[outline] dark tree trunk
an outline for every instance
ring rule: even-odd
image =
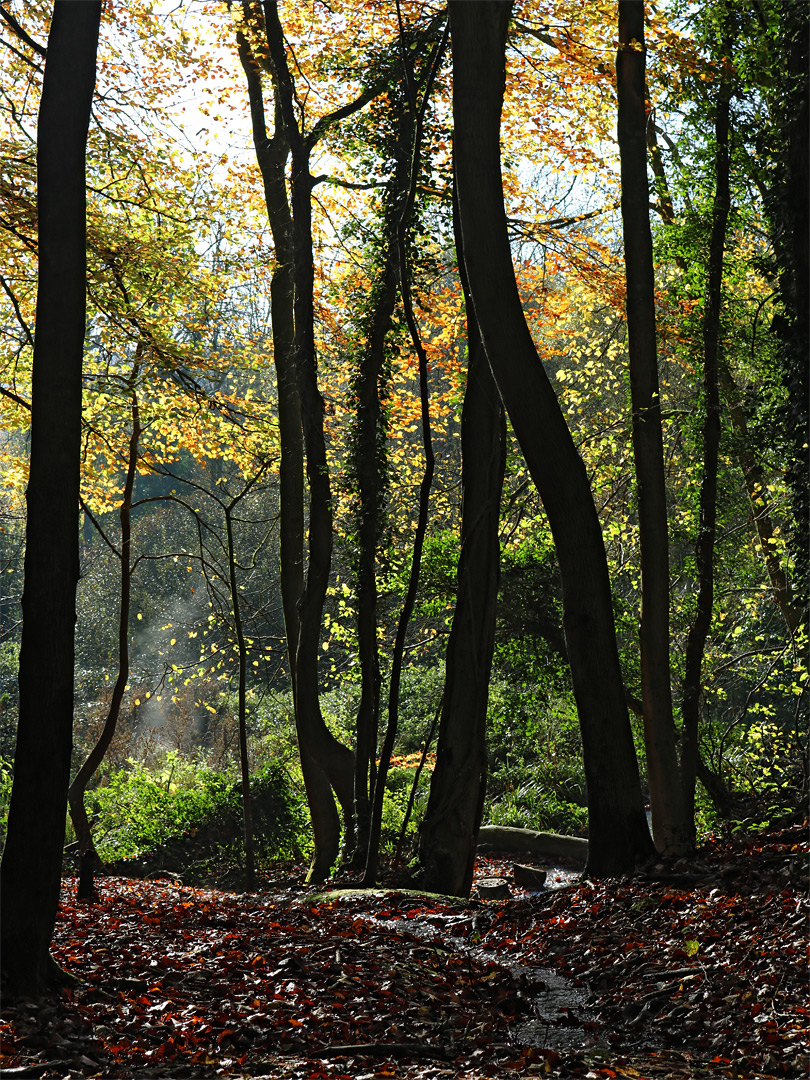
[[[454,78],[453,98],[454,144],[463,252],[477,322],[498,389],[548,516],[561,572],[566,643],[582,734],[589,807],[589,872],[598,875],[621,874],[652,853],[620,670],[604,544],[585,468],[575,447],[525,321],[513,269],[503,198],[499,147],[500,121],[505,75],[505,38],[512,3],[490,0],[473,3],[450,0]]]
[[[247,672],[247,645],[244,633],[237,575],[237,566],[233,526],[233,511],[237,504],[249,491],[249,484],[239,496],[223,507],[225,515],[231,606],[238,656],[238,722],[243,818],[243,834],[245,850],[245,873],[247,888],[251,891],[255,886],[255,868],[248,744],[247,737],[247,701],[246,694]]]
[[[277,2],[264,3],[268,49],[285,137],[291,151],[291,195],[293,230],[294,302],[294,361],[301,413],[309,497],[308,563],[303,591],[298,605],[299,631],[295,656],[295,702],[297,727],[304,757],[311,758],[324,773],[342,808],[346,849],[353,848],[354,816],[354,753],[336,739],[327,728],[320,709],[318,671],[321,622],[331,566],[333,517],[331,489],[324,426],[324,401],[318,386],[314,320],[314,269],[312,231],[310,153],[329,126],[369,101],[372,93],[363,94],[355,102],[322,119],[308,135],[298,127],[293,83],[287,62],[284,35],[279,19]],[[324,848],[318,846],[308,880],[322,880],[339,854],[334,842],[335,808],[322,807],[316,816],[330,821],[330,828],[324,836]],[[307,793],[326,790],[314,777],[307,784]]]
[[[430,418],[427,355],[418,334],[406,279],[404,237],[401,236],[400,254],[403,271],[402,291],[405,314],[419,362],[420,399],[424,462],[423,476],[420,485],[417,524],[414,537],[411,570],[401,613],[398,622],[393,653],[388,699],[387,722],[373,794],[366,865],[362,883],[366,887],[376,884],[378,869],[385,785],[398,727],[400,685],[406,637],[416,599],[421,569],[421,561],[429,514],[429,501],[435,467]]]
[[[421,165],[421,155],[425,116],[435,77],[444,56],[448,38],[448,27],[446,23],[440,40],[434,47],[428,63],[421,102],[418,102],[417,88],[412,61],[406,49],[402,49],[404,78],[410,109],[413,115],[413,147],[409,173],[409,184],[397,222],[397,241],[401,296],[404,316],[418,361],[424,469],[420,486],[417,524],[414,537],[411,570],[401,613],[398,622],[392,658],[388,700],[387,724],[373,791],[365,871],[362,884],[366,886],[374,885],[377,879],[385,784],[398,728],[400,684],[406,637],[417,595],[424,542],[428,524],[430,495],[435,467],[431,430],[427,355],[420,336],[413,305],[408,257],[408,233]]]
[[[457,597],[446,657],[446,674],[436,762],[431,781],[428,805],[420,833],[421,884],[428,890],[453,895],[470,896],[478,835],[485,793],[487,768],[486,727],[489,682],[493,652],[500,555],[499,517],[506,458],[504,411],[480,337],[461,259],[459,266],[467,310],[468,372],[462,415],[462,525]],[[461,252],[461,239],[456,212],[457,250]]]
[[[304,508],[303,499],[304,457],[300,406],[293,357],[294,338],[293,287],[293,223],[287,192],[286,167],[289,156],[289,147],[284,134],[278,95],[275,96],[274,134],[268,138],[260,69],[245,37],[239,32],[237,39],[239,56],[246,76],[255,152],[262,177],[267,213],[273,239],[275,263],[271,281],[271,315],[274,365],[276,372],[280,453],[279,480],[280,510],[280,556],[281,588],[291,681],[294,688],[295,649],[298,637],[298,605],[303,589]],[[246,22],[264,21],[258,4],[244,0],[242,7]]]
[[[102,733],[71,784],[68,793],[69,808],[77,840],[80,873],[77,894],[78,899],[91,899],[95,896],[94,877],[96,854],[84,802],[87,785],[99,767],[115,734],[121,705],[129,678],[129,624],[132,570],[131,555],[131,512],[140,437],[142,432],[136,386],[143,347],[139,342],[130,383],[132,387],[132,428],[129,445],[126,479],[119,514],[121,532],[120,567],[120,599],[118,629],[118,671]]]
[[[307,225],[295,226],[288,199],[286,167],[291,150],[282,112],[282,93],[292,89],[283,49],[275,57],[283,66],[284,88],[280,88],[275,64],[269,64],[275,90],[275,122],[273,137],[268,138],[259,66],[242,34],[237,37],[240,57],[247,81],[255,150],[263,181],[267,211],[274,242],[277,265],[271,283],[271,311],[278,398],[280,445],[280,550],[282,598],[300,758],[314,835],[315,853],[309,876],[311,880],[323,880],[337,857],[340,844],[340,821],[329,776],[335,773],[325,762],[322,750],[333,751],[338,746],[344,753],[338,755],[342,805],[346,814],[347,785],[343,761],[350,752],[330,736],[323,722],[317,702],[317,626],[316,635],[315,683],[312,692],[305,688],[303,703],[299,700],[297,666],[301,623],[299,607],[304,593],[304,443],[296,355],[296,241],[309,244],[311,265],[311,237],[306,233]],[[243,10],[246,20],[262,25],[266,34],[281,34],[275,5],[265,5],[265,10],[245,0]],[[306,168],[307,223],[309,219],[309,172]]]
[[[696,547],[698,586],[696,614],[687,636],[682,692],[683,740],[681,759],[681,778],[684,799],[694,828],[694,805],[702,692],[702,668],[706,642],[711,624],[713,601],[718,459],[721,430],[718,369],[721,350],[720,339],[724,253],[730,204],[730,168],[729,151],[731,84],[727,76],[721,81],[715,117],[715,190],[708,260],[708,274],[703,322],[704,354],[703,391],[705,412],[702,432],[703,470],[700,493],[699,529]],[[730,55],[730,42],[726,42],[725,55]]]
[[[785,314],[774,321],[772,329],[778,337],[783,380],[789,399],[785,425],[792,453],[786,477],[791,490],[793,515],[792,548],[795,559],[794,576],[793,629],[806,624],[810,613],[810,486],[807,481],[810,465],[810,303],[810,143],[807,132],[810,125],[810,10],[806,4],[782,0],[776,9],[779,22],[780,56],[784,56],[776,86],[771,88],[772,130],[776,126],[775,182],[767,197],[778,276],[778,290]],[[772,156],[774,146],[764,148]]]
[[[641,605],[640,656],[644,731],[654,840],[660,852],[681,856],[691,850],[693,829],[685,819],[674,726],[670,677],[668,527],[657,355],[652,238],[649,217],[650,195],[647,174],[647,121],[643,0],[619,0],[619,43],[616,66],[618,110],[618,140],[621,162],[621,196],[626,274],[626,302],[633,442],[637,489],[641,567]]]
[[[384,377],[386,339],[391,327],[400,276],[398,230],[409,188],[415,119],[412,110],[403,107],[398,128],[395,169],[386,193],[380,268],[371,291],[373,310],[369,313],[367,334],[355,383],[356,407],[356,432],[353,453],[359,500],[357,520],[358,555],[357,560],[357,606],[358,652],[361,674],[361,696],[356,725],[355,805],[357,818],[357,867],[364,865],[368,845],[371,794],[375,779],[374,758],[376,754],[380,711],[380,670],[377,639],[377,595],[376,562],[380,536],[385,464],[384,432],[382,425],[381,381]]]
[[[394,156],[395,166],[385,197],[381,270],[372,289],[373,307],[356,387],[357,406],[357,433],[354,455],[359,497],[357,597],[358,605],[358,649],[363,687],[357,721],[357,754],[355,783],[358,835],[356,862],[366,861],[372,844],[372,800],[378,778],[374,763],[380,719],[380,677],[377,641],[377,606],[376,561],[380,534],[385,463],[382,426],[381,381],[385,366],[385,342],[390,329],[400,280],[408,325],[417,351],[420,345],[410,301],[407,274],[407,236],[413,214],[420,166],[425,114],[435,74],[446,49],[447,29],[426,63],[421,104],[417,100],[417,82],[404,31],[400,23],[400,51],[402,58],[402,81]],[[391,679],[398,682],[396,654]]]
[[[75,599],[79,570],[78,537],[83,342],[85,330],[86,230],[85,154],[93,89],[101,8],[99,0],[56,0],[50,31],[37,134],[38,287],[33,371],[31,447],[19,683],[19,721],[7,838],[0,868],[0,896],[2,900],[2,963],[9,990],[37,994],[49,983],[65,976],[48,953],[58,906],[72,743]]]

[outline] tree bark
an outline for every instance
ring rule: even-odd
[[[304,505],[303,500],[304,458],[300,403],[293,359],[294,334],[293,289],[293,224],[287,191],[286,168],[290,149],[285,138],[278,97],[276,93],[273,137],[268,137],[260,68],[245,36],[240,31],[237,35],[238,52],[247,83],[254,147],[262,178],[266,207],[273,240],[275,264],[271,280],[271,316],[274,366],[276,373],[280,453],[279,480],[280,512],[280,558],[282,602],[292,686],[294,682],[295,651],[298,635],[298,602],[303,590]],[[257,3],[244,0],[242,5],[245,21],[264,20]]]
[[[650,195],[647,174],[647,121],[643,0],[619,0],[619,45],[616,64],[618,111],[618,140],[621,163],[621,204],[626,274],[626,306],[634,456],[637,487],[641,573],[640,661],[645,744],[654,840],[658,849],[666,855],[682,855],[691,851],[694,828],[686,821],[680,781],[670,679],[669,589],[669,545],[660,394],[658,375],[652,235],[649,218]]]
[[[565,636],[582,735],[589,808],[589,872],[595,875],[622,874],[653,851],[646,819],[620,670],[604,544],[584,464],[579,457],[525,322],[511,258],[500,168],[499,135],[505,75],[505,38],[512,3],[507,0],[482,0],[476,3],[450,0],[454,78],[453,97],[454,143],[463,253],[475,314],[495,381],[547,513],[557,553],[562,580]]]
[[[480,337],[470,296],[465,286],[469,359],[462,415],[462,525],[457,597],[446,657],[446,674],[436,762],[431,780],[429,801],[420,832],[421,885],[429,891],[468,897],[472,884],[477,839],[485,795],[487,770],[486,727],[489,682],[492,662],[500,561],[499,514],[506,459],[506,437],[503,409]]]
[[[79,572],[78,533],[82,374],[86,300],[86,209],[85,160],[101,11],[100,0],[56,0],[50,29],[37,134],[38,285],[33,369],[31,446],[19,683],[19,719],[7,838],[0,868],[2,962],[9,990],[37,994],[49,983],[66,976],[48,953],[58,906],[72,740],[75,600]]]
[[[810,465],[810,304],[810,146],[807,138],[810,121],[810,14],[806,5],[783,0],[777,5],[779,29],[780,57],[784,57],[772,95],[771,109],[779,112],[776,154],[772,145],[767,148],[774,166],[775,181],[767,199],[778,274],[778,289],[785,315],[773,321],[772,330],[778,338],[783,382],[790,398],[785,419],[792,457],[785,475],[790,488],[794,523],[791,541],[795,562],[793,574],[794,595],[792,607],[795,627],[806,626],[810,611],[810,487],[807,482]]]
[[[682,692],[683,738],[681,758],[681,779],[684,799],[694,828],[694,805],[702,692],[702,665],[712,616],[717,505],[717,476],[721,429],[718,370],[721,351],[720,338],[723,270],[726,233],[731,201],[729,151],[731,83],[726,75],[721,81],[715,117],[715,190],[708,260],[708,275],[703,323],[704,353],[703,390],[705,412],[702,433],[703,455],[703,472],[700,491],[699,529],[696,547],[698,586],[696,613],[687,635]],[[726,40],[726,55],[730,55],[730,42]]]

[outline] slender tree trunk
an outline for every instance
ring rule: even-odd
[[[429,503],[435,467],[431,430],[427,355],[421,340],[413,306],[408,258],[408,234],[421,166],[421,156],[425,116],[435,78],[444,57],[448,39],[449,28],[446,23],[441,38],[434,47],[428,64],[421,103],[417,98],[417,87],[411,58],[406,49],[402,48],[403,69],[409,107],[413,117],[412,150],[409,172],[409,184],[397,222],[397,241],[401,296],[405,319],[418,360],[424,469],[420,486],[417,524],[414,538],[411,571],[395,638],[389,687],[387,724],[375,780],[371,811],[367,855],[363,884],[369,886],[376,883],[386,780],[398,728],[400,682],[406,637],[417,595],[423,548],[429,517]]]
[[[131,513],[139,444],[142,431],[136,386],[139,373],[143,345],[139,342],[130,383],[132,427],[129,445],[126,477],[119,514],[121,534],[120,565],[120,599],[118,629],[118,670],[105,722],[99,738],[71,784],[68,793],[69,807],[78,845],[79,865],[79,878],[77,893],[78,899],[91,899],[95,896],[94,877],[96,854],[84,801],[87,785],[98,769],[114,737],[124,695],[129,678],[129,623],[132,569],[131,554]]]
[[[388,702],[388,717],[374,789],[366,865],[363,881],[364,886],[374,885],[377,879],[383,807],[387,774],[398,728],[399,693],[406,636],[417,595],[423,548],[429,516],[429,501],[435,467],[430,418],[427,356],[419,336],[411,302],[409,285],[406,279],[406,260],[404,234],[400,234],[400,259],[403,269],[402,292],[406,319],[418,357],[424,464],[423,476],[420,486],[417,525],[414,538],[411,568],[408,585],[398,623],[393,653]]]
[[[80,464],[82,364],[85,327],[86,233],[85,153],[95,74],[101,5],[97,0],[56,0],[50,31],[37,133],[38,286],[33,371],[31,447],[19,683],[19,719],[7,838],[0,867],[2,961],[9,991],[37,994],[49,983],[65,976],[48,953],[58,907],[72,740],[75,600],[79,572],[78,527]]]
[[[255,150],[263,181],[267,211],[274,242],[276,264],[271,283],[271,312],[277,387],[281,458],[279,474],[280,498],[280,553],[282,598],[300,758],[313,830],[315,853],[309,876],[311,880],[324,880],[337,856],[340,843],[340,821],[329,780],[311,744],[312,735],[298,700],[296,659],[300,631],[299,606],[304,590],[304,450],[301,409],[295,361],[294,272],[294,247],[293,218],[287,195],[286,167],[290,152],[281,111],[281,100],[274,68],[269,65],[276,84],[274,136],[268,138],[259,66],[243,34],[237,34],[239,54],[247,81]],[[246,20],[256,22],[267,31],[264,14],[257,4],[244,1],[243,10]]]
[[[561,572],[566,642],[582,735],[589,807],[589,872],[598,875],[621,874],[652,853],[619,664],[604,544],[587,476],[533,343],[522,310],[511,257],[503,197],[499,147],[500,121],[505,75],[505,43],[511,3],[493,0],[472,3],[450,0],[454,78],[453,99],[454,143],[463,253],[476,318],[496,384],[548,516]]]
[[[282,601],[292,685],[294,681],[295,648],[298,636],[298,603],[303,591],[304,504],[303,499],[304,458],[300,405],[293,358],[294,337],[293,286],[293,223],[287,192],[286,166],[289,158],[289,146],[285,138],[278,97],[276,93],[273,137],[268,137],[260,69],[244,35],[238,32],[237,39],[239,57],[246,76],[255,152],[262,177],[267,213],[273,239],[275,264],[271,281],[271,314],[274,365],[276,372],[280,452],[279,482],[280,502],[280,556]],[[264,20],[258,4],[244,0],[242,7],[246,21]]]
[[[657,355],[652,238],[649,217],[650,196],[647,175],[647,123],[643,0],[619,0],[619,44],[616,66],[618,109],[618,139],[621,161],[621,196],[626,274],[626,300],[633,445],[636,471],[641,562],[641,607],[640,652],[644,730],[654,839],[659,850],[671,856],[689,853],[694,829],[685,819],[673,716],[670,673],[668,526]]]
[[[702,665],[712,616],[716,527],[717,481],[720,436],[721,432],[718,370],[721,351],[720,338],[724,252],[730,204],[730,173],[729,150],[731,83],[727,77],[721,82],[715,117],[715,191],[709,249],[708,274],[703,325],[704,351],[703,390],[705,414],[702,433],[703,453],[703,473],[700,492],[699,528],[696,550],[698,592],[695,618],[688,631],[682,691],[683,741],[681,760],[681,778],[685,802],[694,823],[694,804],[702,691]]]
[[[374,765],[379,727],[381,679],[377,639],[377,596],[376,563],[380,536],[385,463],[384,432],[382,428],[381,380],[384,376],[386,339],[391,327],[400,276],[398,225],[408,193],[413,148],[414,118],[412,110],[405,108],[401,111],[397,141],[395,170],[386,193],[380,269],[370,292],[373,305],[356,381],[356,434],[353,453],[359,500],[357,520],[358,553],[356,586],[357,594],[358,657],[361,671],[361,696],[356,725],[355,804],[358,831],[356,857],[363,866],[367,850],[370,820],[370,799],[376,772]]]
[[[398,286],[403,278],[403,295],[410,289],[406,280],[407,236],[413,214],[420,164],[425,115],[435,75],[446,48],[447,28],[427,62],[421,103],[417,101],[417,83],[404,30],[400,24],[400,45],[404,99],[399,105],[394,172],[389,183],[384,206],[382,267],[372,291],[374,306],[357,385],[357,436],[355,448],[355,465],[360,499],[358,531],[359,547],[357,582],[358,620],[358,648],[362,679],[362,692],[357,721],[357,755],[355,781],[355,800],[358,822],[357,860],[367,861],[373,827],[370,793],[376,790],[378,776],[374,765],[380,713],[380,677],[377,641],[377,614],[376,561],[379,538],[384,463],[381,424],[380,380],[384,369],[385,340],[391,326]],[[406,317],[417,352],[421,347],[408,293]],[[396,656],[391,675],[398,681]]]
[[[467,381],[462,412],[462,524],[457,596],[446,658],[446,673],[436,763],[432,776],[427,810],[420,831],[421,883],[427,890],[468,897],[472,884],[478,831],[482,813],[487,776],[486,725],[489,683],[493,653],[500,556],[499,515],[506,460],[506,438],[503,408],[479,333],[462,261],[458,265],[464,290],[467,315],[468,359]],[[457,250],[461,251],[461,235],[456,211]]]
[[[292,79],[288,68],[283,31],[279,19],[277,2],[266,2],[264,8],[268,44],[285,136],[291,152],[291,190],[294,266],[294,360],[301,411],[309,497],[308,563],[304,587],[298,606],[299,632],[295,656],[295,703],[299,740],[304,742],[306,756],[314,760],[326,776],[342,808],[346,848],[353,847],[354,813],[354,754],[331,734],[325,723],[320,709],[318,671],[320,630],[331,565],[332,543],[332,502],[324,426],[324,402],[318,386],[314,322],[314,270],[312,228],[310,153],[323,132],[318,128],[305,137],[298,127]],[[338,856],[338,849],[317,849],[309,879],[322,878]],[[314,781],[306,790],[317,791]],[[327,807],[323,814],[334,821]]]
[[[243,831],[245,850],[245,869],[247,888],[251,891],[255,886],[255,868],[249,762],[247,739],[247,715],[246,692],[247,670],[247,648],[242,621],[241,608],[236,572],[237,568],[232,516],[234,507],[248,491],[248,486],[239,496],[224,507],[226,531],[231,604],[238,656],[238,719],[243,818]]]

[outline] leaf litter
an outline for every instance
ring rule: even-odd
[[[1,1022],[4,1077],[272,1077],[287,1080],[392,1077],[426,1080],[491,1076],[797,1078],[808,1074],[808,883],[793,871],[806,862],[806,827],[794,827],[741,840],[714,837],[688,866],[658,866],[635,878],[574,882],[530,895],[517,889],[504,901],[452,901],[398,891],[334,894],[288,888],[243,895],[186,887],[173,881],[101,878],[97,903],[75,901],[75,881],[66,878],[52,951],[82,983],[41,999],[4,1001]],[[478,859],[478,877],[509,874],[504,859]]]

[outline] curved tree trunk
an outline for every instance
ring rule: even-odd
[[[457,597],[446,657],[446,673],[436,763],[431,780],[429,801],[420,832],[421,885],[429,891],[468,897],[472,884],[477,840],[485,794],[487,769],[486,724],[489,683],[493,653],[500,556],[499,517],[506,458],[506,439],[503,409],[479,333],[462,263],[459,264],[467,311],[468,371],[462,414],[462,525]],[[453,217],[458,232],[458,214]],[[459,232],[456,248],[461,249]]]
[[[301,407],[295,359],[295,247],[293,217],[288,200],[286,167],[290,152],[281,109],[281,99],[274,67],[270,66],[276,85],[274,134],[268,138],[259,66],[244,35],[237,34],[239,55],[247,81],[255,150],[263,181],[266,205],[274,243],[276,264],[271,284],[271,312],[277,387],[281,459],[279,472],[281,589],[300,758],[313,830],[315,853],[309,874],[310,880],[323,880],[336,859],[340,843],[340,823],[331,784],[311,743],[313,738],[324,741],[325,724],[316,725],[314,732],[308,719],[313,711],[306,692],[303,706],[298,701],[297,657],[300,627],[299,606],[304,590],[304,448]],[[247,0],[242,4],[245,19],[267,28],[260,6]]]
[[[19,681],[19,719],[7,838],[0,867],[2,961],[10,990],[36,994],[48,983],[65,976],[48,953],[58,907],[72,741],[75,601],[79,573],[78,526],[80,467],[82,367],[86,300],[86,219],[85,154],[95,74],[101,0],[56,1],[50,30],[37,133],[38,286],[33,371],[31,447]]]
[[[76,897],[89,900],[95,895],[94,878],[96,855],[84,802],[87,785],[99,767],[115,734],[121,705],[129,678],[129,623],[132,569],[131,556],[131,512],[139,443],[142,432],[136,386],[143,345],[139,342],[130,383],[132,387],[132,423],[125,483],[119,514],[121,532],[120,567],[120,599],[118,629],[118,670],[107,714],[101,735],[71,784],[68,793],[69,808],[76,835],[79,859],[79,878]]]
[[[579,457],[525,322],[511,258],[501,180],[499,136],[505,74],[505,38],[512,3],[493,0],[472,3],[450,0],[454,78],[453,98],[454,146],[464,260],[476,317],[494,378],[549,519],[562,577],[565,637],[582,735],[589,808],[589,872],[598,875],[621,874],[652,853],[620,670],[604,544],[584,464]]]
[[[647,174],[647,121],[643,0],[619,0],[619,44],[616,66],[618,109],[618,140],[621,162],[621,197],[626,275],[626,300],[633,445],[637,486],[641,572],[640,658],[644,730],[654,840],[660,852],[680,856],[691,851],[694,828],[686,819],[680,781],[670,679],[669,587],[669,550],[660,389],[658,377],[652,236],[649,218],[650,195]]]
[[[301,414],[309,496],[309,546],[306,578],[298,606],[299,630],[295,653],[294,690],[297,728],[303,756],[312,759],[326,776],[342,808],[346,848],[352,849],[354,825],[354,753],[331,735],[320,710],[318,671],[321,622],[331,566],[332,544],[332,501],[324,425],[324,401],[318,386],[314,320],[314,265],[313,261],[310,152],[330,123],[350,113],[351,109],[337,110],[305,137],[298,125],[293,84],[286,57],[285,42],[276,2],[264,3],[267,40],[283,129],[291,154],[291,203],[293,227],[292,238],[294,277],[294,361]],[[315,866],[332,865],[338,855],[338,847],[317,852],[308,880],[316,880]],[[324,787],[313,778],[306,790],[324,792]],[[334,821],[329,808],[323,808],[324,816]]]

